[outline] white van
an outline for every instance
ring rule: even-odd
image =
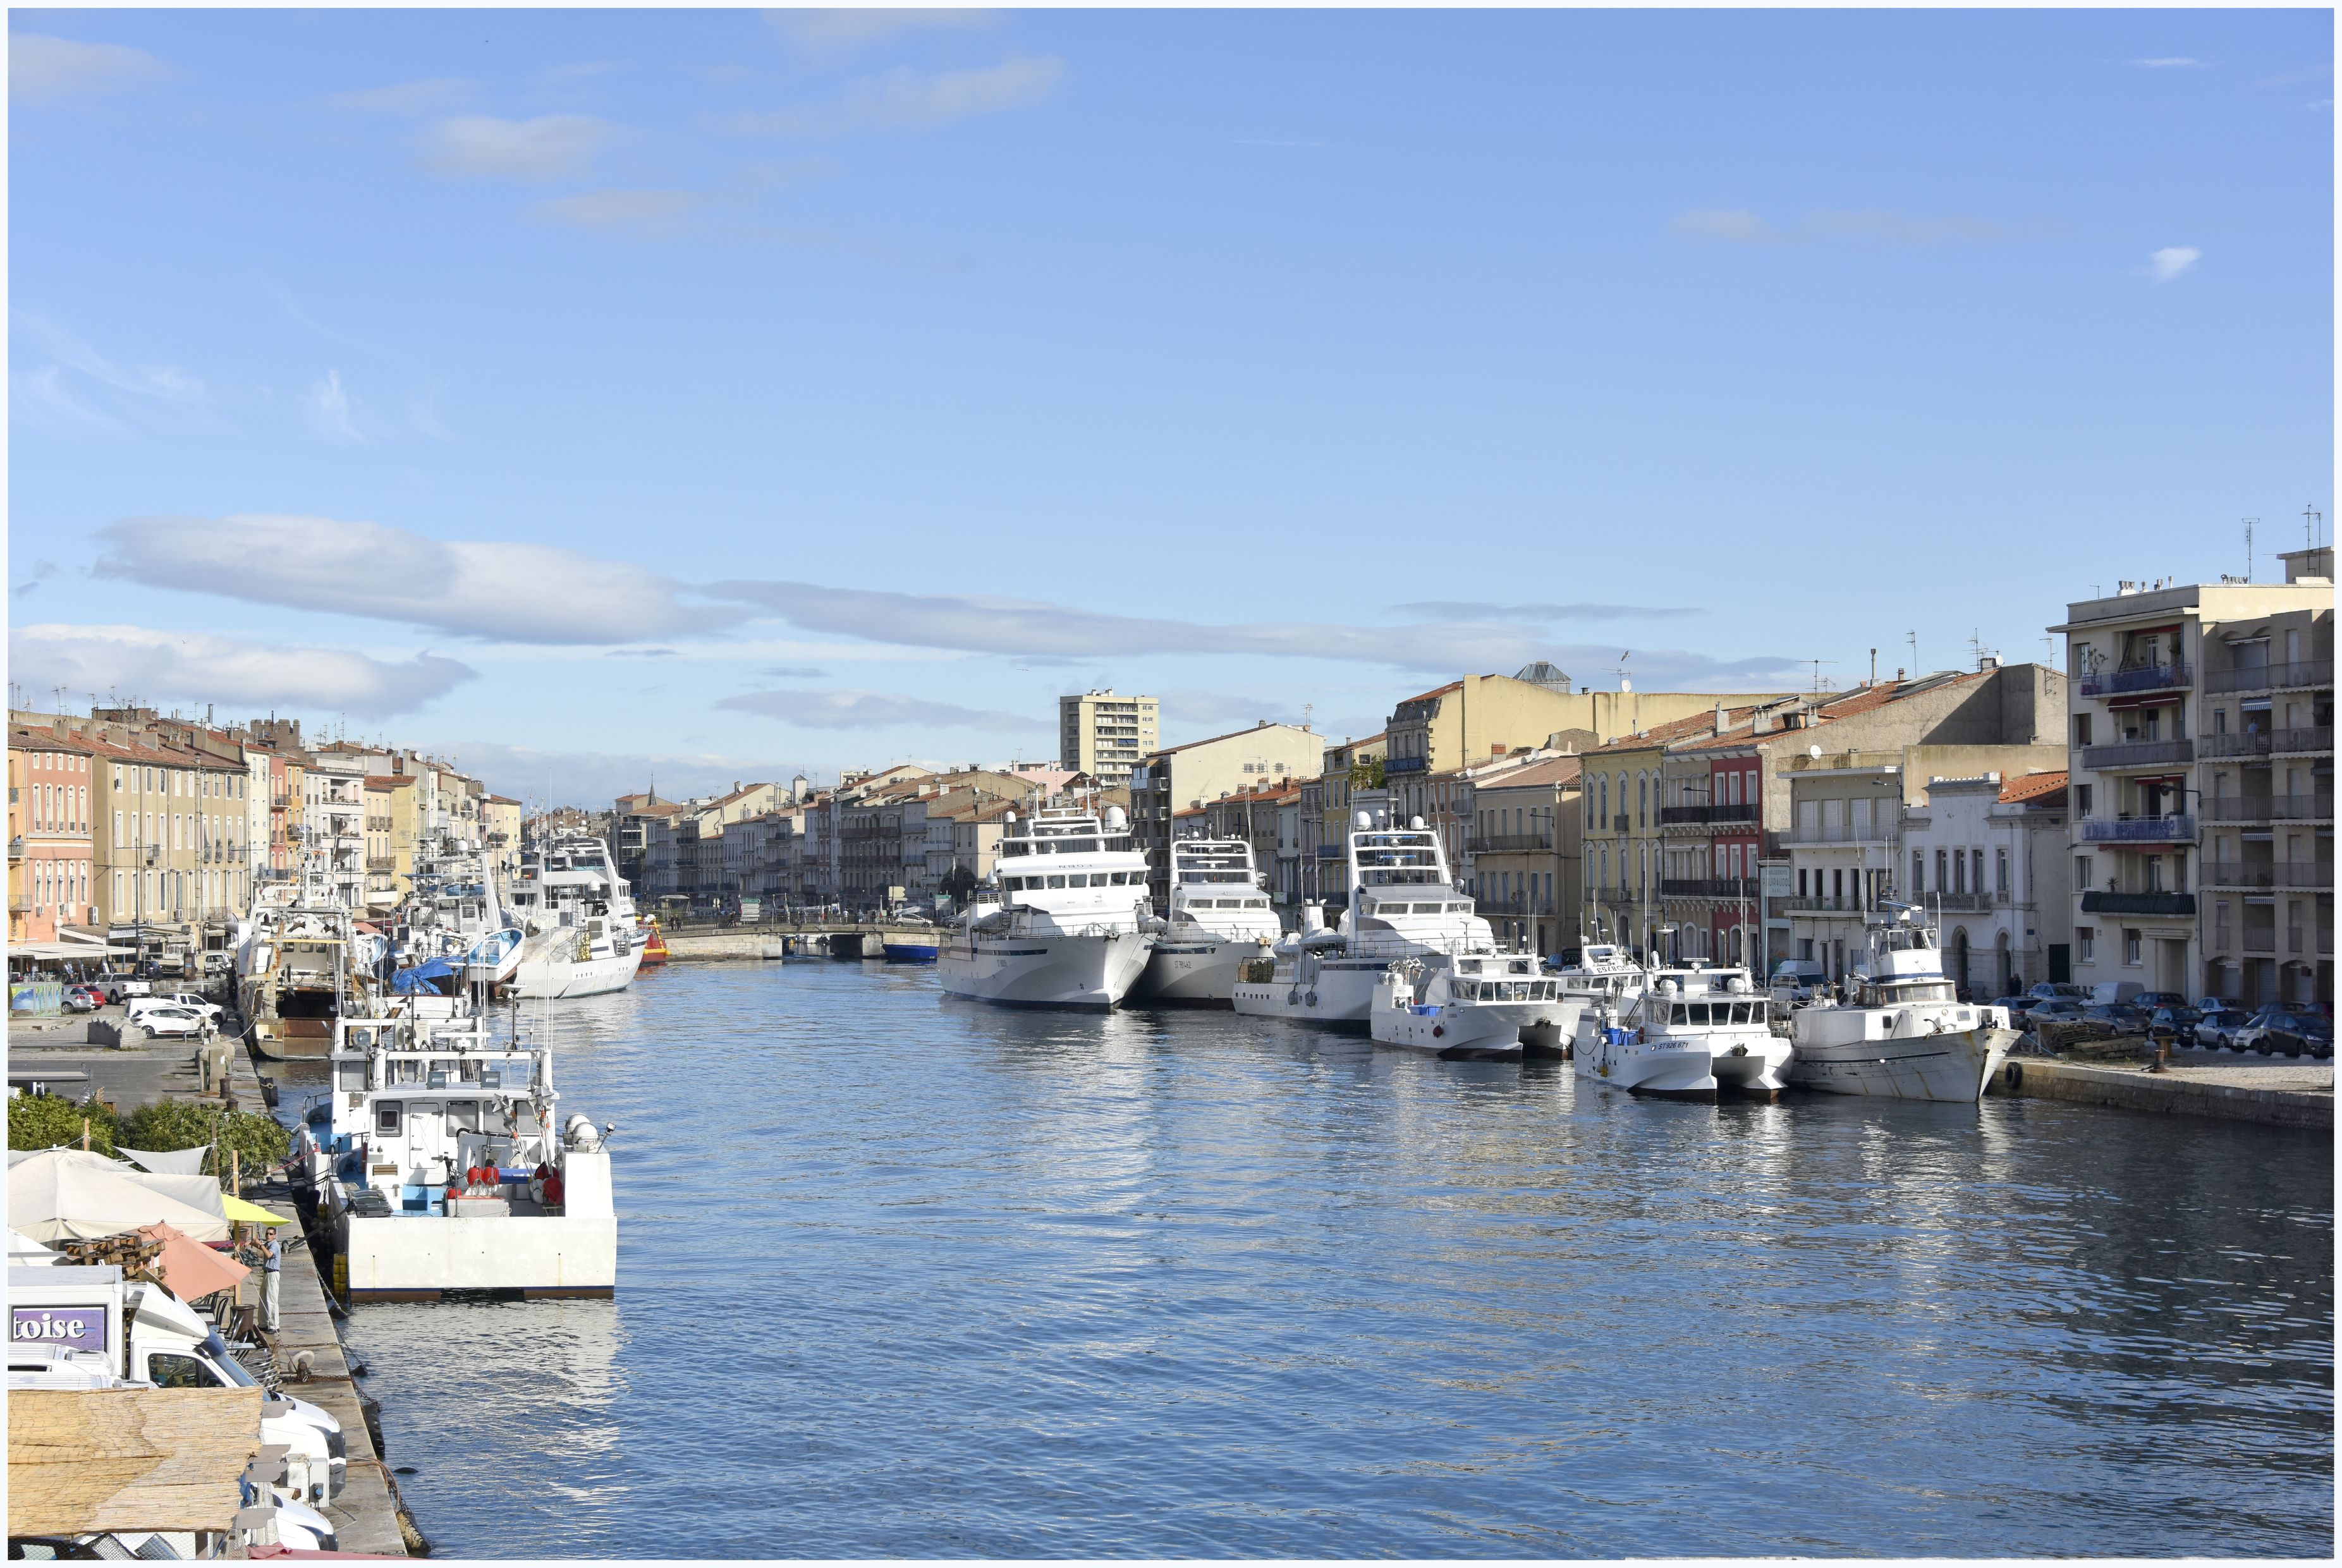
[[[2142,983],[2127,981],[2100,983],[2093,989],[2090,998],[2091,1004],[2114,1004],[2132,1002],[2147,989]]]
[[[1827,984],[1824,968],[1817,961],[1785,959],[1778,964],[1770,979],[1770,998],[1775,1006],[1788,1007],[1809,1002]]]

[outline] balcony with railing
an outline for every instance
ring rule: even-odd
[[[2287,821],[2315,821],[2330,819],[2333,814],[2333,798],[2330,793],[2313,794],[2236,795],[2207,797],[2203,804],[2204,817],[2209,822],[2251,824]]]
[[[1665,878],[1660,884],[1661,896],[1734,900],[1746,900],[1754,904],[1760,896],[1759,879],[1753,877],[1726,877],[1723,878]]]
[[[1871,907],[1866,900],[1855,895],[1793,895],[1773,900],[1769,907],[1778,912],[1792,914],[1863,915]]]
[[[2198,737],[2200,754],[2207,758],[2257,757],[2276,754],[2298,754],[2329,752],[2334,748],[2332,725],[2266,730],[2254,730]]]
[[[2300,862],[2237,862],[2206,861],[2199,864],[2199,882],[2203,886],[2250,890],[2306,888],[2321,889],[2333,885],[2335,867],[2329,863]]]
[[[1384,767],[1386,774],[1419,772],[1427,770],[1427,758],[1421,756],[1391,756],[1384,759]]]
[[[2194,667],[2183,662],[2158,664],[2142,664],[2091,673],[2083,676],[2080,683],[2081,694],[2091,698],[2187,689],[2194,684]]]
[[[2087,843],[2193,844],[2197,836],[2197,821],[2193,815],[2182,814],[2160,816],[2133,816],[2127,814],[2114,818],[2091,818],[2083,820],[2081,838]]]
[[[1777,836],[1781,844],[1794,846],[1878,844],[1894,843],[1899,821],[1890,813],[1881,821],[1867,824],[1824,824],[1785,831]]]
[[[2085,747],[2081,753],[2081,765],[2087,769],[2103,771],[2191,764],[2195,757],[2196,748],[2194,741],[2183,739],[2131,741]]]
[[[2082,911],[2092,914],[2191,918],[2197,914],[2197,899],[2193,894],[2161,891],[2129,892],[2090,890],[2082,894]]]
[[[1749,803],[1726,803],[1670,805],[1661,807],[1659,819],[1662,825],[1698,825],[1718,824],[1747,824],[1759,820],[1759,805]]]
[[[2333,661],[2329,659],[2239,666],[2208,673],[2205,683],[2206,692],[2215,694],[2316,687],[2333,684]]]
[[[1479,854],[1531,853],[1551,851],[1554,842],[1552,833],[1533,833],[1487,835],[1467,840],[1467,853]]]

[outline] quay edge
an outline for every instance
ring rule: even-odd
[[[2207,1117],[2331,1132],[2334,1125],[2334,1093],[2297,1089],[2255,1088],[2133,1068],[2098,1066],[2037,1058],[2011,1058],[1993,1079],[1993,1093],[2007,1096],[2054,1099],[2155,1113]]]

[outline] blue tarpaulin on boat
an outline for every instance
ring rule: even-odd
[[[444,958],[435,958],[422,964],[395,973],[391,980],[394,992],[402,994],[412,994],[420,993],[445,994],[445,988],[438,982],[456,979],[458,971]]]

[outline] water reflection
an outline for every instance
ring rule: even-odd
[[[555,1016],[567,1106],[618,1124],[622,1293],[616,1303],[359,1307],[352,1323],[412,1505],[442,1550],[465,1555],[1390,1555],[2321,1553],[2331,1541],[2331,1154],[2322,1138],[2017,1101],[1963,1108],[1825,1099],[1684,1106],[1579,1088],[1565,1067],[1433,1062],[1299,1028],[1203,1014],[1034,1014],[943,1001],[919,973],[814,964],[669,970]]]

